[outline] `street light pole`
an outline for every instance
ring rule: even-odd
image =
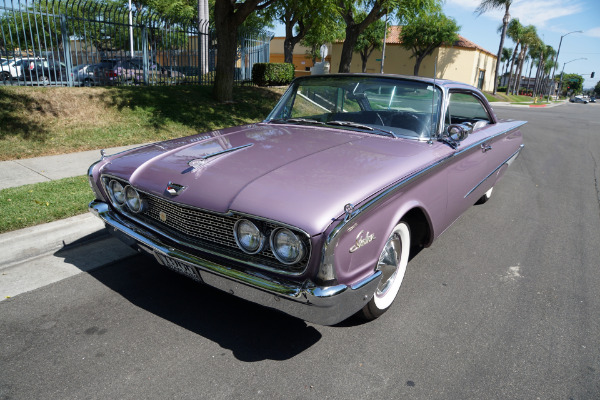
[[[561,36],[556,56],[554,65],[553,66],[553,70],[551,82],[552,84],[549,85],[548,99],[548,103],[550,99],[550,96],[553,86],[555,75],[556,66],[558,62],[558,59],[562,42],[562,39],[566,36],[572,33],[582,33],[582,31],[573,31]]]
[[[381,64],[380,73],[383,74],[384,72],[384,63],[386,47],[387,34],[388,26],[388,13],[386,12],[385,24],[384,39],[383,37],[382,53]]]

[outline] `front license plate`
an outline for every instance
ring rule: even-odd
[[[195,280],[199,282],[203,282],[200,276],[195,267],[191,266],[173,258],[167,256],[160,253],[154,253],[155,256],[159,263],[179,273]]]

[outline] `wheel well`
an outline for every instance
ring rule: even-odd
[[[413,208],[403,216],[402,220],[408,224],[411,232],[411,256],[415,254],[423,248],[427,246],[431,243],[431,229],[429,220],[423,210],[419,208]]]

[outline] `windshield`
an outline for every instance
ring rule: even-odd
[[[374,133],[387,132],[397,137],[406,137],[429,138],[436,129],[440,107],[441,91],[430,83],[405,79],[349,75],[347,76],[326,76],[297,80],[284,96],[266,120],[275,123],[286,122],[300,124],[328,124],[359,129],[364,128]]]

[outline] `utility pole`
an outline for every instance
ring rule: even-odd
[[[572,33],[582,33],[582,31],[573,31],[561,36],[556,56],[553,68],[552,78],[549,86],[548,97],[548,102],[549,102],[552,89],[554,86],[554,82],[556,66],[558,62],[558,59],[562,42],[563,37],[564,37]]]

